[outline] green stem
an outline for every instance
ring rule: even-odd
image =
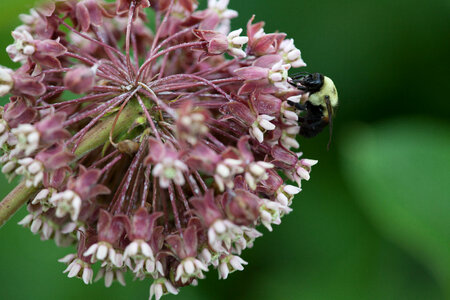
[[[16,213],[19,208],[29,200],[31,195],[36,192],[37,188],[35,187],[26,187],[25,182],[22,182],[12,190],[0,203],[0,227],[14,214]]]
[[[82,157],[91,151],[109,142],[109,135],[113,125],[117,112],[116,112],[92,128],[85,136],[78,147],[75,152],[77,159]],[[127,104],[120,114],[112,134],[113,138],[116,137],[125,132],[129,129],[140,115],[141,110],[137,102],[133,99]]]

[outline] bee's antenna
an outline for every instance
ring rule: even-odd
[[[331,105],[330,100],[328,96],[325,96],[326,105],[328,114],[329,124],[329,141],[327,145],[327,150],[329,151],[332,139],[333,123],[333,110]]]

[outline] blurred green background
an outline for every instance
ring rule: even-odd
[[[240,12],[239,18],[233,22],[233,28],[244,27],[249,17],[256,13],[256,20],[266,20],[266,32],[278,30],[290,34],[308,64],[307,71],[318,71],[332,77],[339,91],[340,105],[334,127],[333,142],[330,151],[325,150],[329,134],[325,131],[316,139],[299,141],[306,157],[320,160],[313,170],[311,182],[304,182],[302,193],[293,201],[294,212],[284,218],[283,224],[257,241],[254,248],[244,252],[243,258],[250,263],[243,272],[233,273],[226,281],[218,281],[216,272],[212,271],[194,288],[184,288],[178,296],[169,296],[163,299],[288,299],[450,299],[450,133],[449,110],[450,1],[446,0],[312,1],[274,0],[231,0],[230,7]],[[16,224],[26,214],[23,209],[0,230],[0,299],[10,300],[25,299],[147,299],[150,282],[129,281],[126,288],[115,283],[109,290],[100,282],[85,287],[81,280],[67,278],[62,272],[66,267],[55,260],[74,250],[57,248],[52,241],[44,242]],[[0,6],[0,48],[4,49],[12,40],[9,33],[19,24],[17,14],[25,12],[33,5],[33,0],[1,1]],[[11,188],[2,176],[0,193],[3,197]],[[0,56],[0,64],[12,66],[4,52]]]

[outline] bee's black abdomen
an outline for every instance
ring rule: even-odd
[[[301,124],[300,130],[299,134],[305,137],[309,138],[314,137],[320,133],[328,124],[328,122],[323,120],[320,121],[320,122],[313,124],[309,124],[305,123]]]
[[[299,120],[300,130],[299,134],[306,137],[314,137],[324,129],[328,124],[328,119],[325,119],[323,115],[324,109],[322,106],[318,106],[314,105],[309,102],[306,102],[306,110],[305,114],[300,117]]]

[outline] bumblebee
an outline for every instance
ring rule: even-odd
[[[309,93],[308,99],[303,103],[296,103],[288,100],[288,104],[303,112],[300,116],[298,121],[300,128],[299,134],[306,137],[314,137],[324,129],[328,124],[330,129],[330,141],[331,143],[332,124],[334,112],[338,104],[338,96],[336,88],[333,82],[330,78],[318,73],[306,74],[308,73],[296,74],[291,78],[288,79],[288,83],[300,90]]]

